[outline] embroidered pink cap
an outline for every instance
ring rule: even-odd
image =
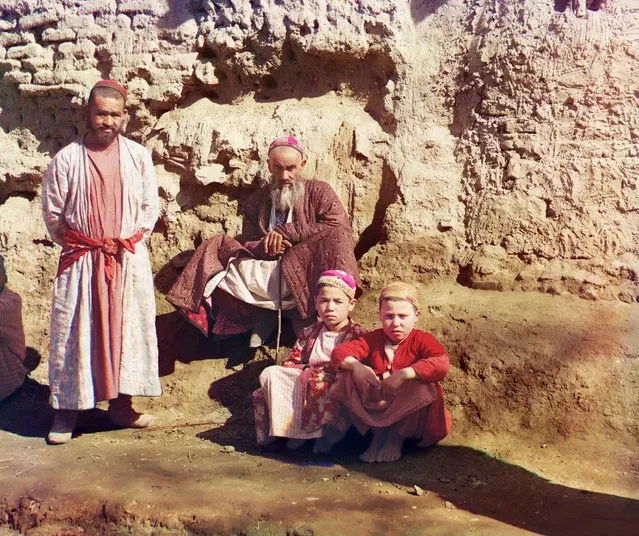
[[[301,155],[304,156],[304,149],[302,145],[295,137],[291,136],[284,137],[278,138],[271,142],[269,146],[268,153],[270,153],[274,148],[285,146],[290,147],[300,152]]]
[[[318,280],[317,285],[327,285],[335,287],[341,290],[351,299],[354,299],[357,287],[354,277],[343,270],[329,270],[323,272]]]
[[[105,87],[109,88],[114,89],[120,93],[123,97],[126,103],[128,93],[125,87],[117,81],[113,80],[102,79],[95,83],[91,90],[91,94],[96,88]]]

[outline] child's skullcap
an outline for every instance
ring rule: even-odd
[[[354,277],[343,270],[329,270],[323,272],[318,280],[317,285],[327,285],[335,287],[341,290],[352,300],[355,296],[357,286]]]
[[[417,289],[413,286],[407,283],[401,282],[400,281],[391,283],[383,288],[380,293],[379,300],[380,305],[385,299],[399,299],[408,301],[419,311],[420,307],[419,302],[419,295]]]

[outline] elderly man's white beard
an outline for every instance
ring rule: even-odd
[[[297,181],[291,186],[282,188],[272,187],[270,196],[272,203],[275,209],[280,212],[288,212],[303,195],[304,187],[302,181]]]

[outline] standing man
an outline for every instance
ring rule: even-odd
[[[43,179],[42,190],[43,217],[52,239],[63,246],[54,286],[51,321],[49,366],[50,402],[55,411],[53,426],[48,437],[49,444],[63,444],[72,437],[79,411],[95,407],[98,401],[109,400],[109,415],[113,423],[122,427],[145,428],[153,422],[153,416],[133,411],[131,396],[159,396],[161,392],[158,370],[154,288],[148,251],[145,240],[153,230],[158,214],[157,186],[151,155],[145,148],[121,135],[126,118],[126,89],[115,81],[101,80],[92,88],[86,109],[87,133],[61,150],[54,158]]]

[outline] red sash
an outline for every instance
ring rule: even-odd
[[[141,241],[144,236],[143,232],[139,231],[131,237],[127,239],[115,238],[116,239],[107,238],[104,241],[87,236],[80,232],[72,229],[66,229],[64,237],[64,245],[60,257],[56,277],[61,274],[87,252],[97,250],[101,251],[105,258],[105,273],[107,281],[112,281],[115,269],[115,256],[123,249],[135,254],[135,244]]]

